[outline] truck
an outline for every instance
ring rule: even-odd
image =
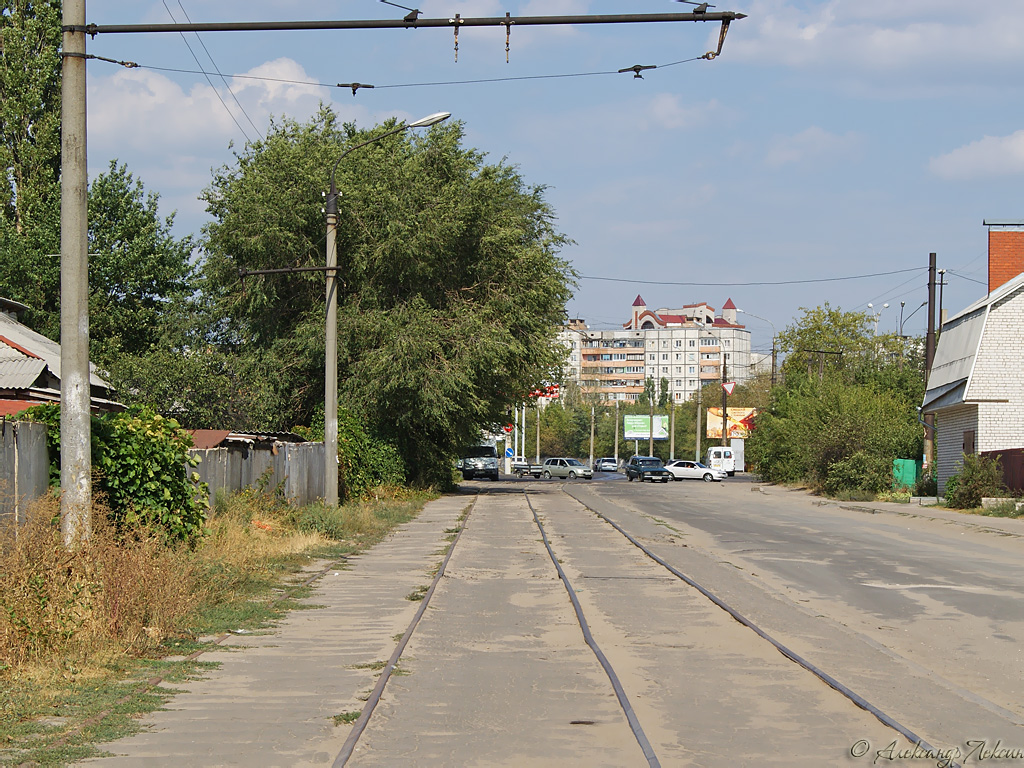
[[[518,456],[511,459],[511,470],[517,477],[521,478],[525,476],[531,476],[536,478],[540,478],[543,472],[543,465],[536,464],[532,464],[524,457]]]
[[[470,480],[476,477],[486,477],[493,480],[499,480],[499,473],[497,451],[495,445],[477,445],[464,450],[457,466],[465,480]]]

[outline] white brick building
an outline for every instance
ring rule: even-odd
[[[983,453],[1024,448],[1024,300],[1024,273],[991,290],[988,295],[947,321],[942,327],[922,409],[926,413],[934,413],[936,418],[936,463],[940,493],[944,491],[946,480],[960,469],[964,453]]]
[[[682,402],[694,395],[699,385],[721,380],[724,366],[727,380],[743,383],[753,375],[750,350],[750,332],[737,321],[737,309],[730,299],[718,317],[707,303],[688,305],[678,309],[649,309],[639,295],[633,303],[630,321],[623,324],[622,330],[591,330],[580,320],[571,320],[559,336],[570,350],[565,377],[579,384],[585,392],[598,393],[604,403],[636,401],[642,397],[646,378],[652,378],[660,391],[663,381],[667,382],[667,395],[673,402]]]

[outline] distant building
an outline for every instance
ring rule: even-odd
[[[678,309],[649,309],[641,296],[637,296],[631,309],[631,316],[621,330],[592,330],[580,319],[569,319],[559,338],[569,349],[569,357],[565,373],[566,379],[576,382],[585,392],[598,394],[603,403],[632,402],[641,399],[647,378],[653,379],[660,395],[663,382],[667,382],[666,396],[673,402],[684,402],[695,394],[699,386],[722,380],[723,364],[727,381],[745,383],[754,373],[751,365],[750,332],[737,321],[737,308],[730,298],[717,317],[714,308],[705,303],[686,305]]]
[[[0,298],[0,416],[15,414],[33,405],[60,402],[60,345],[20,323],[19,319],[28,307],[18,302]],[[90,364],[91,406],[93,410],[123,410],[123,406],[113,400],[113,388],[97,375]]]

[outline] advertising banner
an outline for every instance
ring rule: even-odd
[[[624,440],[646,440],[650,438],[650,415],[624,415]],[[653,436],[655,440],[668,440],[668,416],[654,416],[654,432]]]
[[[735,408],[729,407],[727,411],[727,420],[728,438],[734,438],[745,439],[749,436],[757,410],[753,408]],[[722,408],[708,408],[706,422],[706,437],[710,439],[722,439]]]

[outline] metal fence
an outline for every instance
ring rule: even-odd
[[[275,443],[273,449],[249,449],[231,448],[191,449],[188,453],[201,459],[195,470],[209,486],[211,506],[219,489],[232,493],[250,487],[264,486],[269,493],[279,489],[289,502],[300,505],[306,504],[324,496],[324,443]]]
[[[324,443],[275,443],[273,448],[263,449],[218,448],[203,450],[193,449],[188,452],[201,460],[195,470],[209,487],[209,500],[212,505],[218,490],[234,493],[246,488],[264,486],[268,492],[280,491],[289,502],[300,505],[310,503],[324,496]],[[10,522],[24,523],[28,505],[48,490],[49,460],[46,444],[46,426],[37,422],[0,420],[3,447],[0,451],[0,525]]]
[[[0,421],[0,432],[2,436],[2,447],[0,451],[0,526],[11,522],[24,523],[27,506],[34,500],[44,495],[48,488],[49,462],[46,444],[46,426],[40,423],[24,421],[11,421],[4,419]]]

